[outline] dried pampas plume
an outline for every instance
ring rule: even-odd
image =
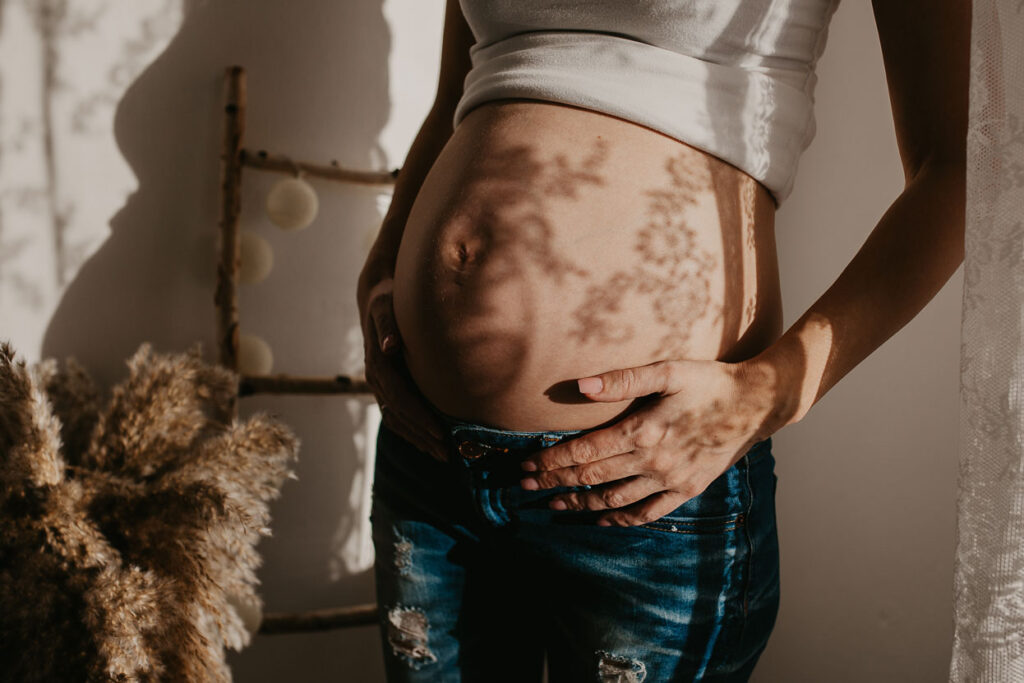
[[[268,502],[277,497],[300,444],[290,429],[262,412],[242,422],[232,419],[228,408],[239,378],[229,370],[202,362],[199,344],[183,354],[159,354],[144,343],[128,362],[129,377],[114,388],[105,406],[87,373],[70,358],[62,365],[51,359],[27,368],[7,343],[0,344],[0,681],[230,682],[232,677],[224,659],[224,648],[241,649],[251,638],[232,602],[260,603],[255,591],[260,558],[254,548],[261,535],[269,535]]]

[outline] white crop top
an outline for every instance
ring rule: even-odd
[[[824,49],[829,22],[840,0],[460,0],[461,8],[476,40],[470,51],[472,65],[454,115],[455,127],[475,105],[501,98],[529,98],[568,104],[609,114],[652,128],[730,163],[764,184],[779,205],[791,192],[799,158],[815,135],[814,104],[815,66]]]

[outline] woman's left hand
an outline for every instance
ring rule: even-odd
[[[777,385],[776,375],[765,363],[680,360],[666,360],[639,367],[604,373],[579,381],[581,392],[596,401],[615,402],[656,394],[650,401],[614,424],[539,451],[523,461],[523,469],[530,473],[521,482],[527,491],[558,486],[592,486],[590,490],[565,493],[553,497],[549,505],[555,509],[584,510],[612,510],[598,519],[598,524],[628,526],[656,520],[702,492],[713,481],[738,461],[753,444],[768,437],[782,425],[778,417],[785,397]]]

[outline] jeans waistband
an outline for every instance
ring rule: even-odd
[[[505,429],[469,422],[441,412],[434,410],[445,425],[447,435],[454,445],[459,454],[468,460],[476,460],[486,455],[519,452],[531,452],[543,447],[598,429],[599,428],[527,431]]]
[[[491,460],[490,456],[499,456],[503,454],[520,454],[524,456],[537,450],[574,437],[610,426],[606,424],[584,429],[547,430],[532,431],[512,430],[483,425],[463,420],[442,412],[434,408],[435,412],[445,425],[447,434],[461,458],[467,463],[479,460]],[[746,453],[748,460],[752,460],[761,453],[771,451],[772,439],[768,437],[753,444]]]

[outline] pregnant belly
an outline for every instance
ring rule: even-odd
[[[774,238],[774,205],[766,189],[741,171],[707,154],[654,131],[614,117],[569,106],[533,101],[503,100],[477,107],[461,122],[424,181],[407,219],[396,264],[393,304],[409,370],[421,393],[442,412],[466,420],[509,430],[586,429],[614,419],[628,410],[632,401],[597,403],[578,394],[576,378],[671,358],[741,360],[756,354],[780,336],[782,316]]]

